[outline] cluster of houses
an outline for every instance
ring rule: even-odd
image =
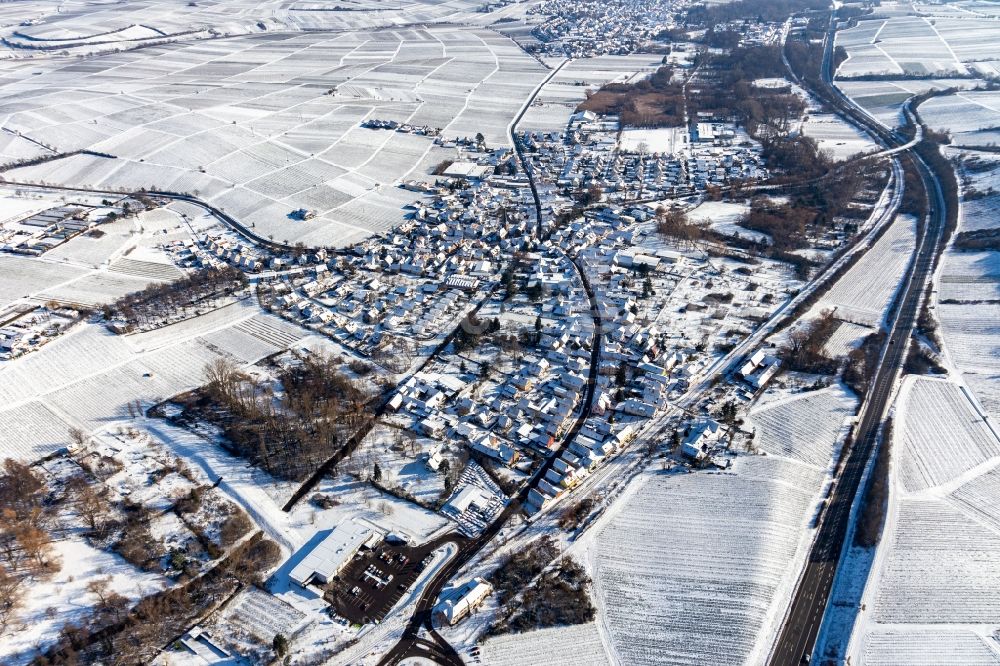
[[[679,3],[650,0],[613,0],[609,2],[594,0],[548,0],[530,9],[528,14],[541,14],[547,18],[534,28],[532,34],[539,43],[538,50],[544,53],[577,58],[605,55],[622,55],[632,53],[653,41],[666,30],[675,27],[675,13]]]
[[[403,133],[408,133],[425,136],[440,136],[441,128],[424,125],[414,125],[407,123],[401,123],[395,120],[375,119],[368,119],[361,123],[362,127],[370,129],[377,129],[390,130]]]
[[[13,359],[35,350],[57,337],[67,328],[80,319],[79,313],[74,310],[63,308],[50,309],[46,306],[40,307],[26,306],[23,310],[14,312],[0,324],[0,361]]]
[[[418,373],[399,386],[386,405],[400,424],[428,437],[462,442],[470,449],[505,466],[513,465],[524,452],[533,457],[549,455],[574,422],[586,392],[590,353],[590,333],[584,329],[582,318],[573,316],[560,319],[538,331],[538,344],[516,364],[517,370],[497,381],[478,381],[473,373]]]
[[[647,201],[674,197],[710,185],[720,185],[735,181],[759,179],[767,176],[759,146],[733,124],[717,119],[710,114],[701,122],[693,123],[690,133],[680,131],[668,150],[657,146],[623,149],[618,140],[618,121],[616,116],[597,116],[588,110],[573,115],[566,132],[525,132],[519,137],[536,172],[566,193],[577,193],[598,187],[602,201],[624,205],[630,201]]]
[[[570,490],[593,472],[605,459],[622,450],[633,441],[637,433],[635,425],[629,423],[613,425],[603,417],[591,417],[585,422],[583,427],[562,454],[554,460],[545,474],[529,492],[524,509],[530,514],[541,510],[557,499],[565,492]]]

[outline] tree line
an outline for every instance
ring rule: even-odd
[[[131,293],[104,307],[103,314],[108,322],[121,322],[127,331],[159,326],[173,314],[179,312],[186,314],[197,307],[201,301],[226,295],[231,295],[247,287],[248,281],[245,275],[237,269],[229,266],[205,268],[172,282],[152,284],[140,291]]]

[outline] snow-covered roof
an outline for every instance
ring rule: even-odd
[[[306,555],[292,570],[289,575],[290,579],[302,586],[307,586],[315,577],[326,583],[355,555],[360,548],[378,539],[380,535],[370,527],[349,520],[341,523]]]

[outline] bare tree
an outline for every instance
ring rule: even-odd
[[[14,575],[5,567],[0,564],[0,631],[4,630],[15,615],[20,605],[23,596],[22,587],[23,580]]]

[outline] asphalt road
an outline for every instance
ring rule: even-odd
[[[872,385],[864,402],[853,444],[847,453],[821,521],[813,546],[770,660],[772,666],[794,666],[812,658],[848,532],[851,510],[860,489],[865,470],[874,452],[880,427],[905,357],[907,342],[917,320],[923,294],[941,248],[945,220],[946,204],[939,184],[929,167],[911,152],[909,168],[917,169],[928,197],[928,213],[920,228],[917,249],[893,313],[889,333]],[[834,104],[842,114],[880,138],[890,149],[901,147],[899,140],[831,89],[831,94],[840,101]],[[833,33],[833,25],[827,36],[827,51],[824,63],[824,81],[830,88]]]

